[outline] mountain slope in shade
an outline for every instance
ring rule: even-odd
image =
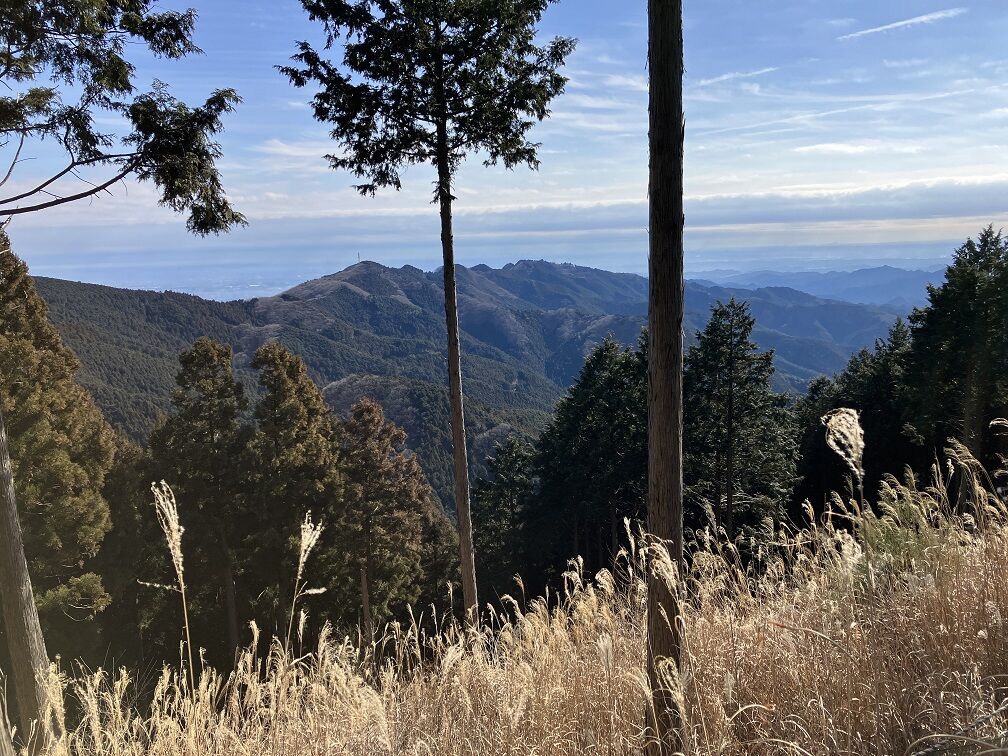
[[[83,364],[80,376],[113,423],[140,440],[168,407],[179,353],[202,334],[233,345],[238,376],[255,394],[255,376],[248,366],[257,347],[276,338],[302,358],[334,407],[343,412],[363,395],[374,396],[385,405],[390,417],[409,431],[412,445],[446,505],[451,501],[451,451],[447,412],[442,275],[408,266],[396,269],[365,262],[264,299],[222,303],[183,294],[128,290],[42,278],[36,282],[65,341],[77,352]],[[459,269],[459,301],[469,437],[477,467],[499,438],[513,431],[532,433],[543,424],[557,399],[576,377],[587,353],[609,334],[627,344],[635,344],[647,317],[647,282],[643,277],[569,265],[524,261],[498,269],[480,266]],[[744,290],[688,283],[686,328],[689,338],[705,324],[711,305],[734,296],[749,300],[758,325],[754,336],[762,347],[776,349],[779,387],[800,392],[812,377],[841,369],[852,352],[884,336],[894,316],[889,310],[822,299],[787,288]]]

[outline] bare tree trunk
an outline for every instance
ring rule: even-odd
[[[448,343],[448,367],[454,464],[455,500],[458,523],[461,572],[464,604],[468,619],[476,621],[478,612],[478,604],[470,507],[470,490],[463,402],[459,331],[452,222],[451,171],[449,161],[446,124],[442,121],[438,125],[438,197],[440,205],[445,307]]]
[[[62,731],[58,701],[50,701],[48,684],[49,676],[49,663],[30,580],[18,515],[11,462],[3,416],[0,409],[0,595],[21,725],[21,732],[27,737],[35,723],[36,736],[32,745],[37,753],[50,753]]]
[[[361,589],[362,611],[362,630],[365,642],[370,643],[374,640],[374,620],[371,607],[370,596],[370,565],[371,559],[370,528],[365,525],[365,553],[363,562],[361,566]]]
[[[648,523],[651,534],[667,543],[672,558],[681,572],[683,556],[682,400],[684,283],[683,278],[683,161],[684,129],[682,95],[683,59],[682,28],[682,0],[649,0],[650,149],[649,368],[649,465]],[[680,750],[682,743],[682,719],[677,692],[670,685],[675,677],[661,671],[665,664],[681,669],[680,605],[678,595],[658,577],[648,575],[648,673],[652,695],[646,723],[647,732],[646,753],[650,756],[666,756]]]
[[[0,674],[0,756],[16,756],[13,744],[9,719],[9,715],[4,684],[6,680],[2,674]]]
[[[735,532],[735,491],[736,487],[735,472],[735,443],[736,437],[735,414],[736,373],[735,332],[736,324],[733,317],[730,326],[730,336],[731,342],[729,358],[729,369],[727,390],[726,435],[726,465],[725,469],[726,491],[726,514],[725,521],[727,538],[730,542],[734,542]]]
[[[620,546],[620,532],[617,506],[614,500],[610,500],[609,507],[610,541],[610,563],[614,565]]]
[[[239,623],[238,619],[233,562],[233,557],[229,547],[229,542],[223,526],[218,526],[218,532],[222,554],[222,579],[227,620],[229,648],[233,656],[240,645]]]

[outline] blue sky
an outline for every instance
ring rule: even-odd
[[[890,262],[908,267],[934,264],[987,222],[1008,226],[1008,7],[1004,0],[955,3],[926,0],[686,0],[686,186],[688,273],[720,268],[830,269]],[[314,122],[305,104],[309,93],[291,88],[272,66],[286,61],[298,39],[319,40],[298,2],[286,0],[165,0],[162,7],[198,7],[197,41],[206,54],[180,63],[139,59],[139,81],[167,80],[176,94],[194,102],[216,87],[235,86],[245,102],[227,122],[222,167],[228,192],[252,224],[225,237],[206,240],[187,237],[183,220],[158,207],[150,186],[120,186],[112,196],[16,221],[10,230],[18,251],[39,274],[121,285],[179,289],[222,297],[271,292],[363,259],[432,269],[439,264],[438,219],[430,202],[431,170],[410,169],[403,190],[361,199],[350,187],[352,177],[331,171],[321,156],[331,148],[325,127]],[[542,33],[578,36],[580,43],[568,66],[570,84],[534,137],[542,143],[540,172],[487,169],[474,159],[460,171],[456,193],[458,262],[498,264],[532,256],[639,273],[646,269],[646,2],[567,0],[549,9]],[[42,147],[16,178],[24,183],[44,171],[50,158]]]

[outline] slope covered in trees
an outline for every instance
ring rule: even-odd
[[[333,406],[343,412],[364,395],[379,398],[392,420],[404,428],[440,498],[448,505],[451,498],[450,437],[447,432],[443,297],[440,276],[411,267],[392,269],[373,263],[361,263],[331,276],[307,282],[277,296],[242,302],[218,303],[183,294],[133,291],[41,278],[37,284],[62,335],[82,360],[80,377],[113,424],[137,440],[145,439],[160,413],[167,412],[179,354],[202,335],[233,346],[236,376],[253,398],[259,389],[249,365],[257,347],[274,338],[301,357]],[[475,472],[499,438],[514,428],[526,434],[538,433],[565,388],[575,380],[587,355],[610,334],[625,345],[637,343],[647,305],[647,279],[577,266],[525,261],[494,269],[484,265],[458,271],[469,438]],[[853,352],[884,336],[894,316],[886,310],[818,299],[786,288],[741,292],[688,284],[687,289],[687,334],[703,328],[712,306],[736,294],[748,301],[757,325],[752,338],[762,348],[775,350],[775,388],[800,391],[814,377],[839,371]]]

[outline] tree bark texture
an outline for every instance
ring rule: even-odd
[[[683,277],[683,163],[684,129],[682,94],[683,56],[681,0],[649,0],[649,74],[650,78],[649,273],[650,280],[649,321],[648,525],[651,534],[668,544],[671,558],[682,571],[683,535],[682,405],[684,284]],[[659,578],[648,576],[648,673],[653,697],[647,713],[647,755],[666,756],[680,749],[682,714],[668,675],[661,672],[662,665],[681,666],[680,608],[678,596]]]
[[[33,753],[50,753],[62,730],[58,709],[49,699],[49,663],[29,575],[18,514],[11,461],[3,416],[0,410],[0,596],[12,669],[12,674],[21,725],[21,738],[27,738],[34,728]]]
[[[475,621],[478,605],[470,507],[470,490],[463,402],[459,331],[452,220],[451,174],[447,140],[447,126],[443,122],[438,124],[438,196],[440,207],[445,307],[447,331],[449,391],[450,395],[454,472],[454,490],[459,536],[460,560],[464,604],[467,616]]]

